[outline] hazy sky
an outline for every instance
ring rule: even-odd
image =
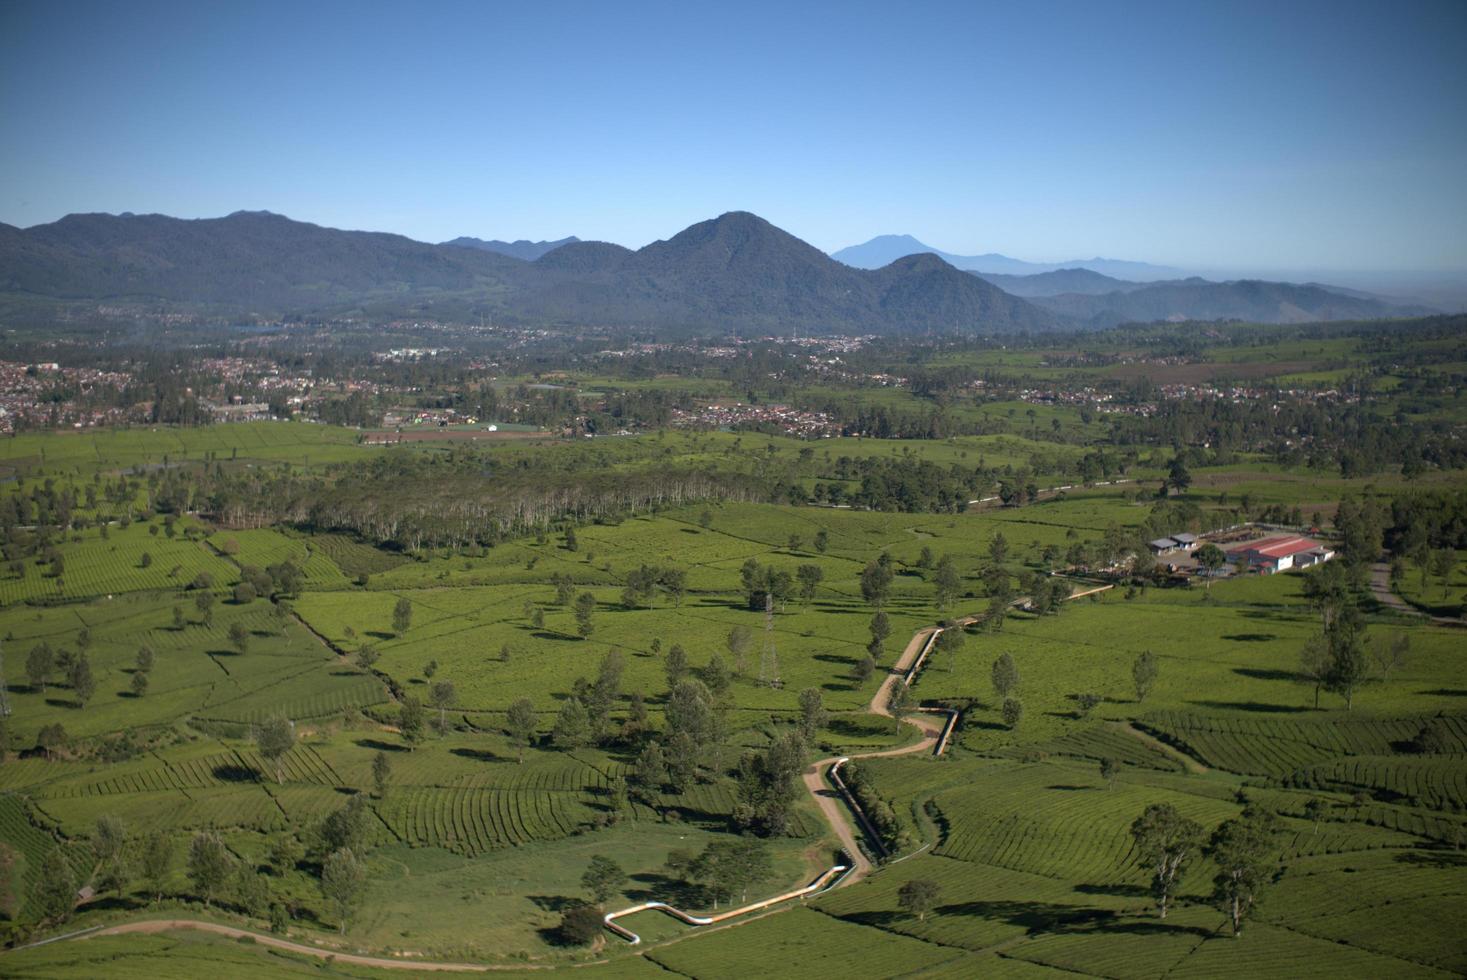
[[[1467,0],[1300,3],[834,3],[366,3],[81,3],[0,0],[0,221],[28,227],[74,211],[156,211],[190,218],[261,208],[332,226],[402,232],[415,238],[583,236],[638,246],[729,209],[752,210],[825,250],[904,232],[939,248],[1047,260],[1103,255],[1202,268],[1467,268]]]

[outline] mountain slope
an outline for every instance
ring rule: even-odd
[[[812,246],[750,213],[733,212],[689,227],[670,239],[655,242],[633,253],[581,251],[584,245],[567,246],[534,263],[553,266],[557,272],[572,262],[579,270],[512,300],[511,305],[527,316],[566,321],[595,317],[592,322],[749,330],[974,331],[999,332],[1050,329],[1061,325],[1059,318],[937,260],[894,265],[869,272],[842,265]]]
[[[872,269],[882,267],[904,256],[925,253],[937,255],[956,268],[985,274],[1024,276],[1075,268],[1087,269],[1104,275],[1127,280],[1150,281],[1174,278],[1182,275],[1179,270],[1147,263],[1102,258],[1078,259],[1056,264],[1033,263],[1015,259],[996,253],[977,255],[960,255],[933,248],[909,235],[881,235],[864,243],[835,251],[831,257],[852,267]]]
[[[580,242],[579,238],[571,236],[555,241],[542,241],[534,242],[522,239],[511,242],[496,240],[485,240],[464,236],[442,243],[443,245],[478,249],[496,253],[525,261],[534,261],[554,250],[568,244]]]

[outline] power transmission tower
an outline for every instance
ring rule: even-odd
[[[782,687],[774,631],[774,602],[772,591],[766,594],[765,611],[765,632],[760,662],[759,683],[776,688]]]

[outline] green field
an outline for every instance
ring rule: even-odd
[[[1371,644],[1409,640],[1406,662],[1360,689],[1351,708],[1298,679],[1299,651],[1320,626],[1297,575],[1225,579],[1212,587],[1115,589],[1044,615],[1013,611],[999,631],[970,628],[959,652],[935,656],[914,684],[918,700],[960,707],[963,718],[947,757],[900,756],[858,763],[912,846],[863,881],[728,928],[697,930],[648,912],[629,924],[647,938],[636,952],[609,935],[592,950],[566,949],[554,934],[564,908],[587,897],[579,877],[593,854],[613,854],[629,875],[609,907],[672,895],[667,855],[737,838],[739,754],[766,746],[797,716],[801,690],[817,689],[830,714],[811,756],[888,749],[914,737],[865,712],[884,674],[858,680],[872,610],[860,592],[861,569],[884,551],[894,568],[881,666],[890,665],[913,632],[953,614],[984,611],[990,540],[1003,533],[1010,575],[1048,571],[1072,545],[1137,532],[1155,511],[1151,491],[1129,484],[1073,489],[1030,506],[932,515],[762,503],[684,504],[578,525],[574,551],[559,530],[475,547],[407,552],[307,526],[224,527],[192,514],[172,523],[138,509],[129,523],[83,527],[49,542],[55,554],[0,571],[0,621],[11,715],[0,781],[0,915],[14,938],[35,933],[41,865],[58,845],[79,876],[93,873],[86,841],[100,817],[118,817],[135,845],[151,830],[170,835],[174,859],[157,906],[141,882],[81,907],[63,930],[156,917],[205,918],[263,931],[265,918],[226,898],[207,910],[185,872],[184,847],[196,831],[213,830],[291,914],[291,937],[365,953],[518,966],[575,965],[595,976],[741,977],[801,963],[803,974],[949,976],[1453,975],[1464,972],[1461,840],[1467,839],[1467,746],[1458,631],[1363,603]],[[624,665],[612,720],[621,725],[639,694],[653,731],[666,725],[668,651],[679,644],[696,671],[717,655],[736,671],[720,709],[728,729],[722,760],[688,788],[614,810],[609,799],[637,760],[638,736],[566,750],[547,738],[566,698],[613,651]],[[346,429],[286,424],[16,438],[25,480],[76,479],[187,458],[322,467],[372,453]],[[1199,857],[1165,923],[1155,917],[1128,827],[1145,806],[1166,801],[1209,830],[1253,803],[1281,820],[1264,901],[1237,942],[1207,898],[1214,867]],[[162,976],[210,968],[234,975],[399,975],[189,932],[92,938],[0,954],[0,974],[19,977]],[[667,450],[706,460],[757,452],[811,481],[837,465],[792,439],[710,433],[491,450],[499,461],[537,452],[600,468],[637,468]],[[305,841],[354,794],[367,794],[368,890],[343,939],[319,888],[316,858],[266,871],[270,850],[287,836]],[[1328,519],[1343,492],[1390,493],[1389,479],[1366,484],[1246,461],[1198,470],[1190,501],[1220,524],[1244,492],[1259,504],[1318,505]],[[1019,423],[1016,433],[925,442],[842,440],[833,455],[904,454],[942,464],[1030,465],[1036,452],[1073,459],[1080,447],[1026,439],[1024,405],[984,407]],[[751,900],[802,884],[829,865],[837,840],[802,789],[786,835],[770,840],[773,871],[750,889]],[[740,568],[747,559],[788,571],[814,564],[823,574],[813,597],[778,603],[769,623],[740,593]],[[412,744],[398,728],[400,701],[452,682],[446,729]],[[95,689],[83,700],[61,669],[33,688],[26,661],[38,645],[86,654]],[[685,570],[687,594],[625,604],[621,586],[643,564]],[[298,594],[234,601],[244,570],[291,563],[302,571]],[[297,740],[276,771],[253,744],[254,727],[277,715],[295,721]],[[1005,652],[1018,666],[1022,722],[1005,725],[989,668]],[[956,606],[940,611],[922,550],[951,557],[961,580]],[[897,891],[913,878],[937,882],[941,898],[924,920],[900,911]],[[525,756],[504,734],[510,704],[530,698],[538,728]],[[595,597],[589,636],[557,596],[552,575]],[[1140,701],[1129,670],[1143,650],[1159,658],[1159,679]],[[1058,407],[1033,419],[1080,441],[1091,436],[1076,414]],[[392,765],[386,796],[371,793],[373,760],[380,752]],[[776,651],[781,686],[760,683],[761,649]],[[741,665],[725,644],[736,626],[755,640]],[[1440,751],[1421,754],[1411,744],[1427,725],[1439,728]],[[68,739],[48,752],[38,747],[39,730],[60,723]],[[145,693],[133,692],[140,647],[153,652]],[[392,622],[401,599],[412,612],[405,630]],[[1114,781],[1101,778],[1101,760],[1119,764]]]

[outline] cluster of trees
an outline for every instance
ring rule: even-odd
[[[1170,803],[1150,804],[1129,828],[1140,861],[1149,871],[1151,891],[1161,919],[1167,916],[1170,905],[1196,856],[1206,855],[1216,867],[1211,896],[1213,902],[1229,916],[1233,937],[1241,937],[1244,920],[1251,913],[1263,888],[1272,880],[1278,855],[1275,838],[1280,826],[1274,814],[1251,806],[1240,816],[1222,823],[1209,836],[1198,823],[1184,816]]]
[[[675,606],[680,606],[687,590],[687,571],[671,566],[663,567],[643,565],[628,573],[621,596],[622,604],[630,610],[644,605],[650,607],[658,592],[665,593]]]
[[[268,916],[273,930],[283,932],[291,917],[294,900],[285,886],[270,883],[303,866],[315,873],[321,893],[344,930],[365,893],[367,878],[366,854],[370,825],[364,795],[356,794],[312,831],[308,845],[291,833],[275,838],[262,865],[238,858],[216,831],[197,831],[189,841],[184,867],[193,895],[208,907],[225,901],[247,915]],[[85,851],[59,845],[48,854],[39,871],[35,895],[36,905],[42,923],[57,924],[71,918],[81,886],[89,883],[98,894],[123,895],[140,882],[155,903],[161,899],[170,882],[176,854],[175,842],[165,831],[151,831],[139,841],[129,841],[124,823],[112,814],[98,818]]]
[[[96,692],[96,683],[87,652],[90,641],[90,633],[84,629],[78,634],[79,651],[74,652],[64,647],[53,650],[49,643],[43,640],[32,647],[27,655],[25,667],[29,685],[32,690],[44,693],[53,676],[59,674],[64,677],[72,692],[73,708],[84,708]]]
[[[880,797],[874,785],[865,772],[856,762],[849,762],[841,768],[841,778],[870,822],[882,845],[889,854],[903,850],[910,845],[910,834],[902,825],[891,805]]]

